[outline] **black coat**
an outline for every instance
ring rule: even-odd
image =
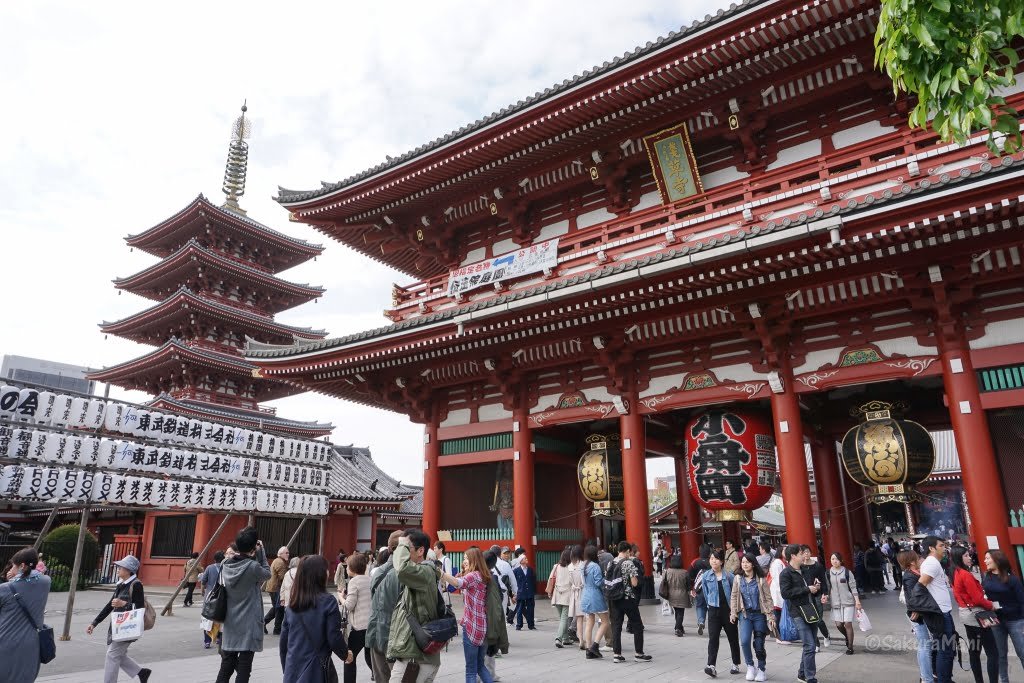
[[[794,569],[790,566],[786,566],[781,573],[779,578],[781,596],[786,600],[790,601],[791,608],[795,608],[801,605],[808,605],[812,604],[811,599],[812,594],[800,571]]]
[[[812,564],[806,564],[801,567],[801,573],[808,585],[813,585],[816,578],[819,582],[821,590],[818,594],[820,600],[820,595],[829,595],[830,591],[830,581],[823,565],[819,561]]]
[[[283,680],[289,683],[323,683],[325,676],[321,668],[321,661],[327,659],[329,671],[325,680],[338,681],[337,673],[331,657],[332,653],[344,660],[348,653],[348,647],[341,629],[341,616],[337,600],[334,595],[324,593],[318,596],[314,607],[297,613],[289,607],[285,609],[285,617],[279,643],[279,651],[283,672]]]
[[[944,623],[943,614],[937,603],[928,590],[926,586],[920,583],[920,575],[907,571],[904,575],[904,581],[903,585],[908,617],[913,613],[917,613],[917,622],[925,624],[934,638],[941,638],[944,633]]]

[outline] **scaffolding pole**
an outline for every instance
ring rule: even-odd
[[[198,564],[200,558],[204,557],[208,552],[222,532],[230,518],[234,515],[227,513],[219,526],[207,542],[203,549],[199,554],[199,558],[191,561]],[[161,616],[173,616],[173,603],[185,586],[188,574],[188,569],[171,597],[161,612]]]
[[[54,522],[57,514],[60,508],[60,504],[56,504],[51,510],[33,546],[34,549],[38,551],[41,547],[43,540],[48,533]]]
[[[87,502],[83,507],[80,522],[80,526],[71,576],[63,630],[60,641],[71,641],[70,631],[77,586],[80,572],[85,535],[87,531],[87,525],[90,507]]]

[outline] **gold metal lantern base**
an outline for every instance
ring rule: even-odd
[[[922,498],[920,493],[916,491],[914,487],[907,485],[879,485],[869,489],[868,500],[873,503],[878,504],[893,502],[900,503],[919,502]]]
[[[717,510],[715,513],[715,520],[721,522],[741,522],[746,520],[746,511],[742,510]]]

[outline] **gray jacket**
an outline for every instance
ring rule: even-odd
[[[381,573],[371,581],[371,612],[365,638],[366,647],[381,653],[387,653],[392,615],[400,598],[401,588],[392,562],[387,562],[381,569]]]
[[[223,562],[221,576],[227,594],[227,614],[223,627],[222,650],[234,652],[248,651],[259,652],[263,650],[263,604],[261,586],[272,574],[262,547],[258,547],[254,557],[239,555]]]

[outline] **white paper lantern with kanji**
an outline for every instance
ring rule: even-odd
[[[92,429],[99,429],[104,423],[104,417],[107,405],[105,401],[98,399],[93,399],[88,402],[85,419],[85,427]]]
[[[17,405],[12,416],[14,420],[25,422],[35,422],[35,417],[39,407],[39,393],[37,389],[25,388],[19,391]],[[0,406],[4,400],[0,394]]]
[[[55,399],[53,412],[50,424],[54,426],[67,426],[71,420],[72,416],[72,407],[73,397],[62,394],[58,394]]]
[[[156,411],[150,411],[148,423],[146,425],[145,433],[143,434],[146,438],[158,440],[163,438],[163,428],[165,416],[162,412]]]
[[[133,407],[128,415],[124,419],[127,430],[132,436],[141,437],[145,435],[148,428],[150,411]]]
[[[133,466],[137,444],[123,440],[117,440],[113,442],[114,445],[113,458],[111,466],[119,470],[126,470]]]
[[[82,397],[74,397],[72,400],[70,417],[68,421],[67,426],[75,428],[80,428],[86,426],[86,417],[90,402],[89,399]]]
[[[31,421],[37,424],[50,424],[54,411],[56,398],[56,394],[48,391],[41,391],[38,395],[38,406],[34,417]]]
[[[13,429],[7,449],[7,457],[20,460],[27,458],[32,444],[33,430],[27,429]]]
[[[0,385],[0,417],[9,418],[13,417],[18,405],[20,394],[20,388],[8,385]]]
[[[100,448],[100,438],[91,436],[82,438],[82,449],[81,464],[88,465],[93,464],[97,464],[99,460]]]
[[[28,451],[26,455],[26,459],[34,461],[46,461],[45,454],[48,442],[58,436],[56,433],[33,430]]]
[[[106,431],[111,432],[120,432],[122,429],[122,421],[125,408],[124,404],[112,402],[108,404],[104,417],[104,421],[103,426]]]
[[[43,467],[30,466],[24,468],[20,487],[17,494],[20,498],[37,500],[44,485],[45,471]]]
[[[23,468],[16,465],[6,465],[0,471],[0,497],[8,498],[16,496],[19,489],[23,472]]]

